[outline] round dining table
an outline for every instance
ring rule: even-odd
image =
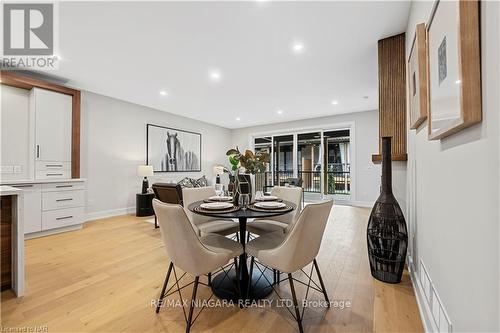
[[[236,274],[234,266],[228,271],[222,271],[212,278],[211,287],[215,295],[222,299],[231,300],[235,302],[240,301],[252,301],[261,299],[269,295],[273,290],[268,281],[273,282],[272,271],[266,274],[266,278],[262,277],[259,269],[254,269],[250,278],[247,263],[247,253],[245,251],[239,256],[238,265],[239,274]],[[196,209],[205,201],[197,201],[188,206],[189,210],[196,214],[222,219],[229,219],[238,220],[239,226],[239,241],[245,250],[246,241],[246,229],[248,219],[263,218],[270,218],[281,215],[287,214],[296,209],[296,205],[287,201],[281,201],[288,206],[288,210],[253,210],[249,208],[244,209],[242,208],[232,212],[200,210]],[[247,295],[248,285],[251,282],[250,292]]]

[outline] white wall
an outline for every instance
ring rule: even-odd
[[[354,203],[359,203],[364,205],[373,203],[378,198],[380,187],[380,175],[381,173],[380,164],[373,164],[370,157],[378,152],[378,110],[346,114],[287,122],[276,124],[257,126],[233,130],[232,133],[232,141],[234,145],[238,145],[240,149],[244,149],[248,148],[250,143],[249,139],[251,134],[274,131],[279,132],[285,132],[289,130],[308,128],[319,128],[328,129],[330,125],[349,122],[354,122],[355,130],[355,166],[354,170],[355,174],[355,197],[352,199]],[[402,207],[404,208],[406,191],[405,188],[406,181],[404,182],[402,190],[399,187],[394,189]],[[401,166],[396,165],[393,172],[397,175]],[[406,173],[403,178],[406,179]]]
[[[4,85],[0,85],[1,90],[0,94],[1,98],[0,119],[1,128],[0,147],[0,164],[3,170],[0,175],[1,181],[22,180],[29,178],[28,172],[30,160],[29,157],[30,150],[29,143],[29,90],[22,89]],[[22,169],[14,173],[14,166]]]
[[[175,173],[161,174],[150,177],[150,183],[157,181],[179,180],[186,176],[197,178],[204,174],[210,181],[213,177],[213,168],[214,164],[226,162],[225,152],[231,145],[231,135],[230,130],[194,120],[100,95],[84,91],[82,95],[81,170],[81,176],[88,179],[87,205],[87,212],[90,218],[127,213],[127,208],[135,207],[135,194],[140,192],[142,179],[136,175],[137,166],[145,163],[146,153],[146,124],[149,123],[202,133],[202,173]]]
[[[415,237],[412,256],[415,263],[422,259],[450,318],[455,332],[499,331],[499,185],[499,35],[499,2],[482,1],[481,6],[481,35],[483,119],[481,123],[440,141],[428,141],[427,136],[427,125],[422,126],[418,131],[409,132],[409,159],[408,184],[416,184],[414,190],[408,193],[409,202],[408,206],[410,227]],[[412,2],[406,38],[407,53],[409,53],[416,24],[428,21],[433,2]]]

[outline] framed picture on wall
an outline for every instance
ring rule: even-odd
[[[201,134],[177,129],[160,126],[151,124],[147,124],[147,150],[146,163],[153,166],[154,172],[201,172]]]
[[[424,122],[427,117],[428,109],[427,62],[426,60],[427,56],[426,43],[425,36],[426,32],[424,23],[420,23],[416,27],[415,35],[408,60],[409,98],[409,109],[410,129],[416,129]]]
[[[443,138],[481,121],[482,117],[480,57],[479,4],[477,0],[468,1],[436,1],[430,19],[427,25],[428,75],[429,99],[429,139],[434,140]]]

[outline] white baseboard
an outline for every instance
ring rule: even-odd
[[[82,229],[83,224],[79,224],[77,225],[76,225],[64,227],[37,232],[33,233],[25,234],[25,240],[30,239],[36,238],[53,235],[56,234],[61,233],[78,230]]]
[[[371,208],[372,208],[374,204],[373,202],[359,201],[335,201],[336,204],[347,205],[358,207]]]
[[[432,311],[429,306],[426,300],[426,297],[424,293],[423,287],[416,273],[413,262],[408,266],[409,269],[411,281],[415,292],[417,303],[422,321],[423,326],[425,333],[439,332],[438,328],[435,325],[432,319]]]
[[[128,208],[123,208],[111,210],[89,213],[86,215],[85,222],[91,221],[99,219],[107,218],[121,215],[125,215],[130,214],[135,212],[135,207],[126,207]]]

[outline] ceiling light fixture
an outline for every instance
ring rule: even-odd
[[[336,100],[334,100],[330,103],[333,105],[338,105],[338,101]]]
[[[297,54],[302,53],[304,51],[305,47],[303,43],[298,41],[294,41],[296,42],[293,42],[292,47],[293,52]]]
[[[163,96],[167,96],[169,94],[164,90],[162,90],[158,93]]]
[[[242,119],[240,117],[236,117],[236,121],[240,121]]]
[[[283,115],[283,110],[277,110],[277,114],[281,115],[282,113]]]
[[[222,76],[221,72],[219,70],[213,69],[215,70],[211,70],[209,74],[210,79],[214,82],[217,82],[221,80]]]

